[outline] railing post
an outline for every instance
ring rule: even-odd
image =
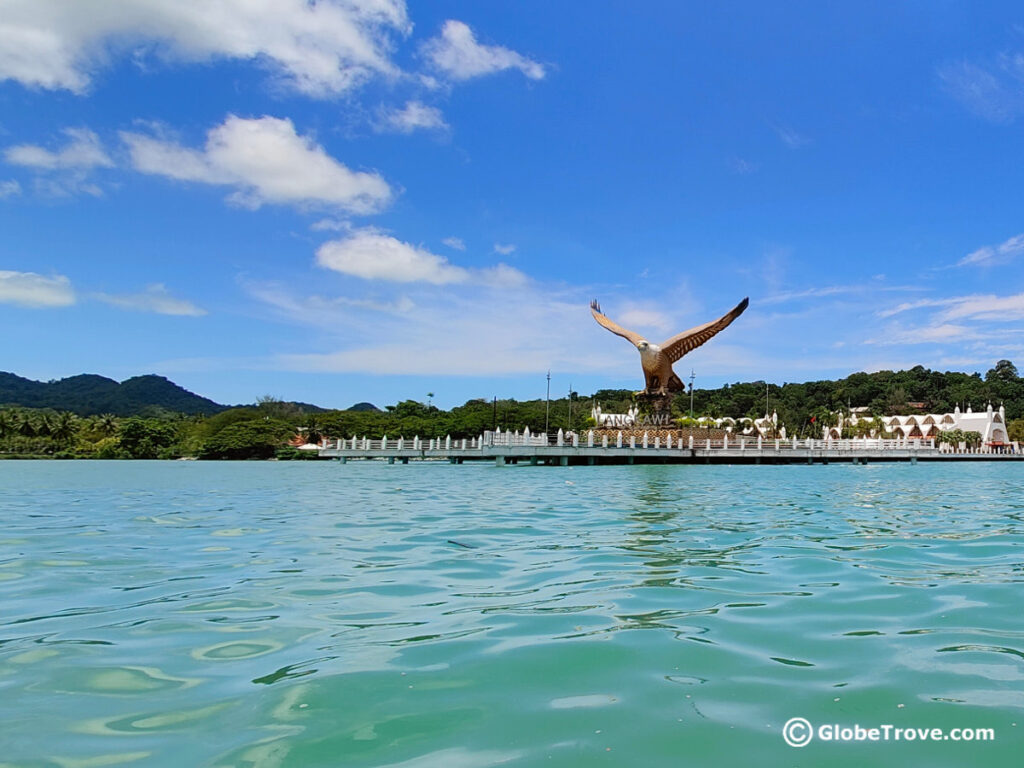
[[[709,450],[711,449],[711,441],[709,437],[706,442],[706,449]]]
[[[400,436],[398,440],[397,447],[398,450],[403,450],[404,446],[404,436]]]
[[[631,449],[635,449],[636,445],[635,444],[635,435],[631,434],[630,437],[629,442],[629,446]]]
[[[579,445],[579,436],[577,432],[573,432],[571,437],[572,447],[577,448]]]
[[[606,432],[602,436],[602,447],[607,449],[608,445],[608,436]]]
[[[654,443],[654,448],[656,449],[660,449],[660,436],[655,436]]]
[[[763,437],[759,435],[757,439],[757,446],[758,450],[762,450],[762,445]]]
[[[645,430],[642,437],[642,446],[644,449],[648,448],[648,432]]]
[[[694,446],[694,439],[692,434],[691,433],[688,437],[688,447],[691,451],[692,450]]]
[[[667,450],[671,450],[673,446],[673,440],[672,435],[670,432],[667,437]]]
[[[588,430],[588,438],[587,447],[594,447],[594,434],[593,430]]]
[[[557,433],[556,438],[556,445],[560,447],[564,445],[564,434],[562,429],[560,428]]]
[[[618,448],[622,448],[623,443],[622,442],[622,437],[623,439],[622,433],[620,430],[617,434],[616,447]]]

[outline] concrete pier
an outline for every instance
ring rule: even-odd
[[[958,451],[942,448],[928,440],[828,440],[700,441],[696,446],[676,443],[670,447],[659,440],[616,440],[570,439],[552,440],[527,433],[487,433],[471,440],[371,439],[345,439],[319,450],[320,457],[339,459],[343,463],[351,459],[399,461],[405,465],[411,460],[432,460],[460,464],[469,461],[487,461],[499,466],[517,464],[566,466],[573,465],[647,464],[808,464],[849,463],[856,465],[882,461],[1024,461],[1020,445],[1009,446],[1003,453],[990,450]]]

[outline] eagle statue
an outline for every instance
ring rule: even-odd
[[[643,394],[664,396],[671,392],[683,390],[685,386],[673,371],[672,365],[686,354],[699,347],[730,325],[748,307],[749,299],[745,297],[736,307],[720,318],[679,333],[659,345],[650,342],[637,333],[623,328],[604,314],[596,300],[591,302],[591,311],[596,321],[609,331],[626,339],[639,350],[646,384]]]

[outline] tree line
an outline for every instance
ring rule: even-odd
[[[625,412],[636,399],[630,390],[604,389],[584,397],[575,392],[555,400],[474,399],[447,411],[424,401],[406,400],[379,410],[340,410],[311,412],[299,405],[264,396],[255,406],[232,408],[213,415],[184,415],[162,410],[146,417],[105,414],[83,417],[58,409],[0,408],[0,456],[8,458],[31,457],[121,459],[168,459],[185,457],[203,459],[314,458],[288,445],[297,434],[314,443],[324,438],[404,436],[471,438],[491,429],[544,431],[583,430],[593,426],[590,409],[599,402],[604,412]],[[1011,361],[1001,360],[984,375],[933,371],[920,366],[908,370],[856,373],[842,379],[777,385],[760,381],[729,384],[716,389],[694,389],[692,413],[696,416],[755,418],[775,411],[791,436],[820,437],[824,428],[835,423],[837,412],[864,405],[874,417],[951,411],[956,405],[981,409],[988,403],[1005,405],[1010,439],[1024,441],[1024,381]],[[690,392],[680,392],[672,403],[673,416],[683,424],[690,416]]]

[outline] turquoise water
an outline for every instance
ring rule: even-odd
[[[1024,728],[1024,466],[1000,464],[912,465],[546,467],[378,463],[3,462],[0,470],[0,764],[32,766],[378,766],[472,768],[477,766],[884,765],[1018,765]],[[823,743],[794,750],[779,733],[794,715],[817,723],[995,729],[994,743]]]

